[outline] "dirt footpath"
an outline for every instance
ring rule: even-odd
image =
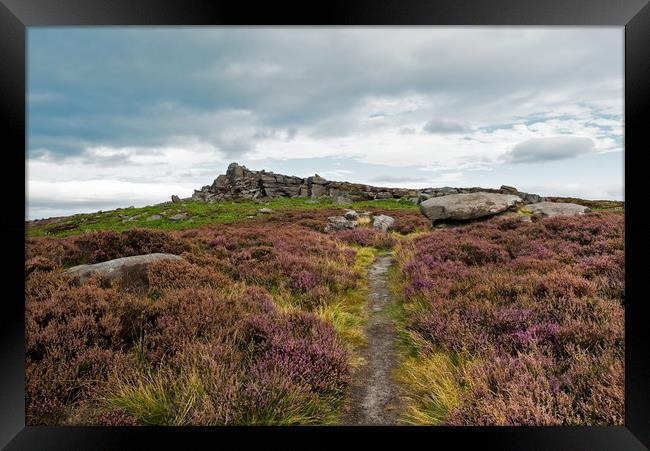
[[[367,363],[357,371],[351,386],[347,401],[344,406],[341,424],[346,425],[396,425],[399,409],[399,401],[396,384],[392,381],[391,374],[396,364],[396,332],[394,323],[384,312],[385,307],[390,303],[392,295],[387,282],[387,272],[393,261],[392,255],[378,256],[369,270],[368,277],[369,298],[368,302],[369,316],[367,330],[368,346],[362,354]]]

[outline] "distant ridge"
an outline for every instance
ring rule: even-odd
[[[395,199],[409,201],[417,204],[426,199],[451,194],[480,192],[478,191],[506,194],[514,194],[520,197],[527,203],[539,202],[544,200],[542,196],[521,192],[513,187],[506,186],[496,189],[475,187],[467,188],[457,188],[449,187],[414,189],[381,187],[340,181],[330,181],[325,179],[317,174],[306,178],[277,174],[265,170],[253,171],[233,161],[228,167],[226,173],[218,176],[211,185],[207,185],[194,192],[191,199],[206,201],[216,201],[228,199],[250,199],[283,197],[296,198],[309,198],[330,197],[338,200],[351,201],[360,201],[380,199]]]

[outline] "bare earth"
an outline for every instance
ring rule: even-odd
[[[369,270],[369,300],[368,304],[369,312],[369,317],[367,329],[368,346],[363,353],[366,364],[356,372],[348,397],[348,401],[344,407],[341,421],[342,425],[393,425],[397,423],[399,401],[396,384],[392,381],[391,374],[396,364],[396,352],[395,347],[396,333],[394,324],[391,320],[382,310],[390,303],[391,293],[386,280],[387,272],[393,261],[392,255],[378,256]]]

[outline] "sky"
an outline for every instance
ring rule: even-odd
[[[392,187],[497,187],[506,184],[527,192],[592,199],[623,199],[623,27],[99,27],[57,28],[29,27],[28,36],[27,219],[32,219],[167,202],[173,193],[185,198],[212,181],[234,161],[253,169],[305,177],[317,173],[325,178]]]

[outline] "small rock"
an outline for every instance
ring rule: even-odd
[[[347,210],[344,215],[345,218],[349,220],[358,220],[359,216],[359,214],[354,210]]]
[[[506,193],[516,194],[518,191],[515,187],[504,185],[503,184],[500,188],[500,190]]]
[[[395,222],[395,218],[385,215],[379,215],[373,217],[373,228],[386,232],[390,230],[393,226]]]
[[[161,219],[163,218],[163,216],[156,214],[154,215],[152,215],[146,218],[146,221],[151,221]]]
[[[171,197],[171,201],[174,203],[179,203],[181,202],[180,198],[176,195],[172,195]]]
[[[572,203],[546,202],[535,203],[526,205],[526,209],[530,210],[534,215],[541,218],[559,216],[570,216],[583,215],[591,210],[587,207]]]
[[[174,221],[178,221],[184,219],[185,219],[188,217],[187,213],[179,213],[170,217],[169,216],[169,220]]]
[[[336,231],[352,229],[356,228],[358,224],[357,221],[352,221],[347,219],[343,216],[333,216],[328,218],[328,223],[324,229],[326,233],[334,232]]]
[[[273,212],[273,210],[269,208],[262,208],[257,210],[260,213],[265,214],[269,214]]]

